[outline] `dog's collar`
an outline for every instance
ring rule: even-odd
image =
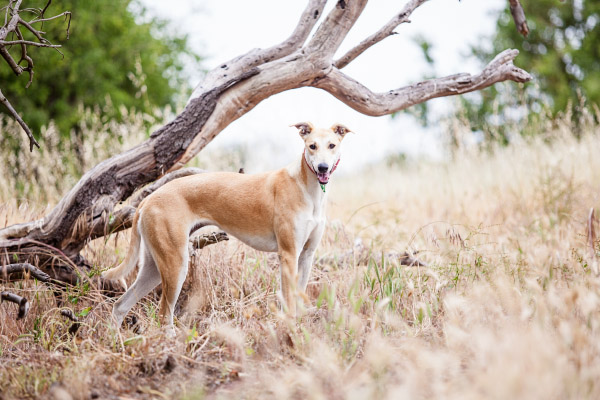
[[[306,156],[306,148],[303,153],[303,159],[310,171],[317,176],[318,176],[317,172],[314,170],[308,162]],[[336,162],[333,167],[330,173],[331,175],[335,171],[341,159],[341,156]],[[325,193],[327,191],[325,190],[326,184],[319,183],[323,192]]]

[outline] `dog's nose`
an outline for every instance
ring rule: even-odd
[[[318,166],[318,171],[322,173],[323,173],[327,172],[329,168],[327,163],[320,163]]]

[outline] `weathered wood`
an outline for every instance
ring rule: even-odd
[[[428,0],[412,0],[407,3],[405,7],[385,25],[379,30],[365,39],[339,59],[335,61],[334,66],[338,69],[342,69],[370,47],[384,39],[394,34],[394,29],[403,23],[409,23],[410,21],[409,17],[415,9],[427,1]]]
[[[373,35],[358,45],[338,61],[333,60],[334,55],[367,4],[367,0],[339,1],[309,38],[322,14],[326,0],[310,0],[291,36],[279,44],[266,49],[255,49],[220,65],[207,74],[204,80],[195,90],[185,109],[171,122],[154,132],[149,139],[130,150],[106,160],[87,172],[75,186],[44,219],[0,229],[0,254],[17,257],[19,261],[38,260],[38,265],[56,279],[76,281],[78,276],[73,273],[73,264],[85,271],[88,263],[78,254],[89,240],[130,227],[134,209],[146,195],[177,175],[174,171],[179,170],[229,124],[248,112],[263,100],[275,94],[291,89],[309,86],[324,89],[358,111],[370,115],[385,115],[428,100],[435,97],[455,95],[481,89],[505,80],[524,82],[530,79],[529,74],[513,65],[512,61],[519,52],[508,50],[500,54],[478,75],[461,74],[422,82],[385,93],[373,93],[358,82],[339,71],[368,48],[390,34],[397,25],[406,21],[410,15],[425,0],[412,0],[387,24]],[[166,174],[165,178],[146,188],[135,197],[130,206],[116,207],[143,186],[155,181]]]
[[[518,50],[505,50],[494,58],[480,74],[474,76],[466,73],[454,75],[442,78],[433,79],[383,93],[374,93],[357,81],[347,76],[337,69],[333,69],[325,76],[314,81],[310,85],[327,91],[352,108],[364,114],[372,116],[380,116],[393,113],[434,98],[455,95],[480,90],[502,81],[511,80],[517,82],[527,82],[532,78],[527,72],[513,65],[512,61],[518,54]]]

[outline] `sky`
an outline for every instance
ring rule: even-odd
[[[355,111],[322,90],[311,88],[303,88],[285,92],[266,99],[250,112],[227,127],[198,157],[208,157],[239,148],[246,149],[248,156],[243,166],[247,172],[257,172],[284,166],[302,152],[303,143],[291,124],[307,120],[318,126],[328,127],[337,122],[342,123],[355,132],[344,140],[339,173],[349,173],[367,165],[379,162],[388,155],[403,153],[414,159],[421,157],[441,160],[444,156],[444,128],[440,126],[423,128],[410,116],[403,114],[396,117],[368,117]],[[398,34],[387,38],[369,49],[345,68],[344,72],[376,92],[391,90],[423,80],[424,76],[443,76],[462,72],[477,73],[483,68],[479,61],[469,55],[469,45],[488,42],[495,25],[495,15],[507,4],[505,0],[430,0],[412,13],[410,24],[402,24],[395,30]],[[203,66],[209,70],[253,48],[264,48],[285,40],[293,30],[305,6],[306,1],[257,0],[253,1],[215,0],[196,1],[192,0],[165,1],[161,0],[141,0],[150,13],[173,22],[170,28],[189,35],[190,46],[205,58]],[[339,56],[378,29],[402,9],[406,1],[371,0],[338,51]],[[433,44],[431,53],[436,63],[436,69],[432,70],[425,61],[414,39],[421,36]],[[442,113],[450,108],[453,100],[436,99],[429,102],[435,112]],[[202,72],[198,71],[194,87],[201,81]],[[334,6],[335,1],[329,1],[324,14]]]

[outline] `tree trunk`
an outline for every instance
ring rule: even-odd
[[[387,24],[336,61],[333,56],[365,7],[367,0],[339,1],[309,40],[309,34],[320,19],[326,0],[310,0],[291,36],[282,43],[267,49],[255,49],[215,68],[194,92],[186,108],[172,121],[152,134],[150,138],[136,147],[102,162],[90,170],[47,216],[40,220],[11,226],[0,230],[0,250],[5,258],[0,264],[12,262],[32,262],[47,272],[52,278],[72,283],[78,280],[77,269],[90,267],[79,253],[89,240],[129,227],[136,203],[117,210],[115,206],[128,198],[137,190],[166,174],[166,178],[153,185],[154,189],[175,175],[167,174],[181,168],[227,126],[270,96],[291,89],[309,86],[324,89],[361,113],[372,115],[386,115],[433,98],[479,90],[502,81],[527,82],[531,76],[511,63],[519,51],[507,50],[500,54],[478,75],[461,74],[431,80],[383,93],[374,93],[340,71],[368,48],[391,34],[398,25],[409,21],[410,14],[426,0],[412,0]],[[148,193],[136,197],[137,204]]]

